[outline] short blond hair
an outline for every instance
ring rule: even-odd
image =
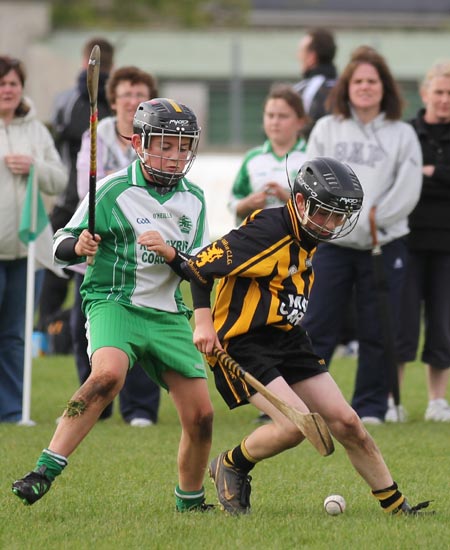
[[[420,86],[421,89],[425,89],[429,86],[431,81],[436,77],[450,77],[450,60],[444,60],[442,61],[435,62],[427,72]]]

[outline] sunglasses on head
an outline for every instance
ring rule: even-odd
[[[4,57],[0,57],[0,75],[4,75],[12,69],[20,66],[21,63],[19,59],[18,59],[5,56]]]

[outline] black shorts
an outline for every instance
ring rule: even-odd
[[[268,326],[234,338],[224,343],[224,348],[231,357],[241,365],[243,369],[250,373],[262,383],[266,385],[280,376],[290,385],[328,371],[323,359],[314,354],[309,336],[301,327],[295,327],[290,331],[284,331]],[[257,392],[243,380],[232,375],[217,362],[213,364],[211,360],[210,367],[214,374],[216,387],[224,400],[231,409],[248,403],[248,398]]]

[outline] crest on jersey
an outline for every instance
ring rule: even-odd
[[[201,267],[209,263],[213,263],[215,261],[219,259],[224,255],[224,251],[222,248],[218,247],[216,242],[209,246],[203,251],[198,254],[198,258],[195,263],[197,267]]]
[[[181,232],[185,233],[189,233],[191,231],[193,224],[191,219],[187,216],[184,215],[179,218],[178,222]]]

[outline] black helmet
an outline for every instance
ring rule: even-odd
[[[190,108],[171,99],[165,98],[155,98],[139,104],[134,116],[133,125],[133,132],[141,135],[143,152],[139,157],[149,175],[154,183],[165,186],[174,185],[188,172],[196,156],[201,129],[198,125],[196,116]],[[166,135],[179,137],[179,144],[181,144],[181,139],[187,137],[191,139],[188,158],[180,161],[180,169],[173,172],[164,172],[155,162],[155,155],[151,155],[146,151],[150,145],[153,136],[158,136],[162,141]],[[152,157],[153,162],[146,162],[148,156]],[[156,158],[161,163],[162,158],[159,154]],[[179,145],[178,153],[182,152]]]
[[[297,174],[293,187],[293,200],[295,209],[305,231],[316,240],[326,241],[347,235],[354,227],[358,219],[362,206],[364,194],[360,183],[356,175],[349,166],[335,159],[327,157],[318,157],[304,163]],[[305,200],[305,209],[304,214],[300,215],[295,199],[298,193],[302,194]],[[325,227],[332,215],[341,216],[341,221],[331,231]],[[327,214],[319,223],[311,219],[320,211]]]

